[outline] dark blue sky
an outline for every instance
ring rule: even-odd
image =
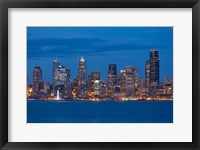
[[[52,83],[52,65],[54,57],[58,57],[60,64],[69,67],[71,71],[71,80],[76,78],[78,70],[78,59],[82,56],[87,60],[87,76],[92,72],[98,71],[101,72],[101,78],[105,81],[109,64],[117,64],[117,71],[119,75],[120,70],[127,66],[133,65],[138,67],[139,77],[145,77],[145,63],[149,58],[149,49],[159,49],[160,69],[160,79],[162,82],[164,77],[173,77],[173,27],[27,27],[27,63],[28,78],[32,84],[32,74],[34,66],[41,66],[43,73],[43,81]]]

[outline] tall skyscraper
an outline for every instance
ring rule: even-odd
[[[78,91],[77,95],[78,94],[77,96],[80,98],[86,98],[88,94],[88,90],[87,79],[87,74],[86,61],[82,56],[79,60],[78,69],[77,82],[78,80]]]
[[[135,81],[134,72],[134,67],[132,66],[127,66],[125,67],[126,75],[126,95],[129,96],[135,96],[135,86],[134,79]]]
[[[59,67],[55,67],[54,70],[54,94],[57,94],[57,91],[58,89],[63,96],[66,92],[65,89],[66,89],[66,85],[69,79],[69,69],[67,72],[67,68],[64,66],[57,66]]]
[[[159,51],[157,50],[150,50],[150,58],[146,63],[145,69],[146,75],[146,88],[149,88],[150,86],[154,86],[154,87],[159,85]]]
[[[53,61],[53,83],[54,85],[56,81],[54,80],[55,78],[55,68],[59,66],[59,62],[58,58],[55,58]]]
[[[139,87],[138,86],[138,68],[134,66],[133,65],[134,76],[134,80],[135,88]]]
[[[33,82],[42,82],[42,69],[38,66],[36,66],[33,70]]]
[[[78,85],[85,84],[87,83],[87,75],[86,70],[87,72],[86,67],[86,61],[82,56],[80,60],[79,59],[78,72],[78,76],[77,77],[78,81]]]
[[[54,69],[54,86],[61,85],[61,84],[65,85],[67,81],[68,78],[67,69],[65,66],[59,66],[55,68]]]
[[[107,77],[107,82],[108,92],[110,95],[114,92],[116,84],[117,84],[117,68],[116,64],[110,64],[109,67],[109,69]]]
[[[148,61],[150,60],[146,61],[145,70],[145,87],[148,89],[150,85],[150,61]]]
[[[33,93],[32,91],[33,96],[37,96],[37,93],[45,87],[43,86],[44,84],[42,81],[42,69],[38,66],[36,66],[33,70],[33,83],[32,87]]]
[[[157,50],[150,50],[150,85],[154,86],[158,86],[159,84],[159,51]]]
[[[67,79],[65,87],[66,89],[66,96],[70,97],[72,93],[72,85],[70,81],[70,69],[68,68],[66,68]]]
[[[126,71],[124,70],[120,70],[120,74],[118,80],[118,85],[120,85],[120,91],[123,93],[127,92],[126,91]]]

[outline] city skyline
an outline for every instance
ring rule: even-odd
[[[101,72],[101,78],[106,81],[107,75],[108,64],[117,64],[117,74],[126,66],[137,66],[139,69],[139,76],[145,78],[145,65],[148,55],[150,49],[159,49],[161,62],[160,63],[161,68],[160,73],[161,82],[165,76],[173,78],[173,35],[173,28],[169,27],[149,27],[151,28],[143,27],[107,27],[60,27],[56,28],[44,27],[28,27],[27,30],[27,55],[28,59],[27,74],[31,83],[32,77],[31,79],[32,72],[35,66],[40,66],[43,71],[43,81],[52,83],[52,69],[48,66],[52,66],[52,60],[57,56],[61,64],[71,69],[71,79],[76,79],[78,59],[82,56],[87,59],[87,76],[93,72]]]
[[[48,82],[44,83],[42,79],[42,70],[40,66],[36,66],[33,70],[32,78],[34,83],[30,83],[27,78],[27,98],[45,100],[43,99],[54,100],[60,100],[71,99],[75,100],[79,99],[90,100],[106,100],[110,99],[121,100],[160,100],[173,99],[173,78],[165,78],[163,83],[160,82],[160,67],[159,50],[153,49],[149,51],[149,58],[146,62],[145,73],[145,78],[138,76],[138,67],[134,66],[124,66],[124,70],[120,69],[120,74],[117,74],[117,64],[109,64],[107,74],[107,80],[105,81],[101,79],[101,72],[93,72],[87,76],[87,60],[81,57],[78,62],[78,71],[77,75],[75,79],[71,79],[70,69],[62,65],[57,58],[54,59],[52,65],[52,75],[53,85]]]
[[[173,102],[174,98],[173,75],[173,27],[27,27],[27,83],[26,87],[27,105],[27,123],[173,123]]]

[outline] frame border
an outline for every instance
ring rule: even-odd
[[[0,55],[0,147],[2,150],[19,149],[86,149],[126,149],[139,149],[143,150],[156,148],[168,150],[168,149],[175,150],[181,149],[190,150],[195,150],[200,149],[200,127],[199,129],[200,121],[200,112],[198,108],[200,108],[199,97],[198,91],[200,83],[199,79],[200,71],[199,67],[200,65],[200,60],[197,59],[200,58],[200,0],[123,0],[95,0],[97,1],[89,0],[23,0],[0,0],[0,34]],[[66,142],[51,142],[53,143],[45,142],[8,142],[8,65],[9,61],[8,56],[8,8],[192,8],[192,65],[192,89],[193,87],[192,96],[193,97],[192,104],[192,142],[122,142]]]

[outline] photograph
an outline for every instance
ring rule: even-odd
[[[27,123],[173,123],[173,40],[173,26],[79,26],[26,26],[27,50],[27,86],[26,90],[27,104],[26,119]]]

